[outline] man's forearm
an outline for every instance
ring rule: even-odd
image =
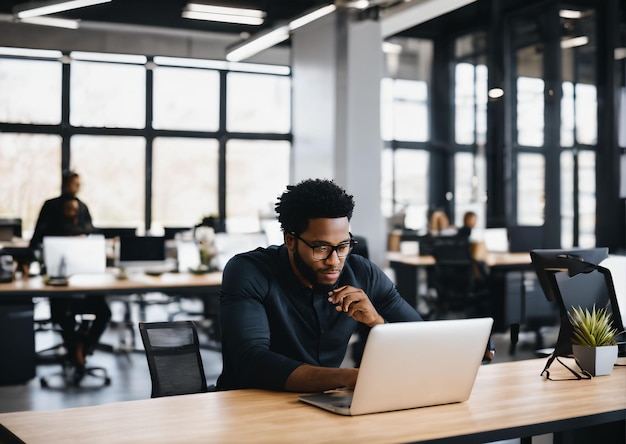
[[[295,369],[288,378],[285,384],[285,390],[297,392],[316,392],[343,387],[353,389],[356,383],[358,369],[354,368],[338,368],[318,367],[306,364],[303,364]]]

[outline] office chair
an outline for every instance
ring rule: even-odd
[[[215,390],[213,386],[207,387],[206,376],[204,372],[197,331],[193,321],[175,321],[171,322],[139,322],[139,328],[144,346],[152,383],[151,398],[186,394],[199,393]]]
[[[484,284],[486,276],[482,276],[478,263],[470,254],[468,237],[458,236],[434,237],[433,252],[435,263],[432,269],[431,283],[436,291],[437,296],[429,301],[431,308],[431,318],[439,319],[444,318],[454,312],[459,312],[463,316],[487,316],[491,314],[488,286]]]
[[[40,377],[40,384],[42,388],[61,389],[69,387],[94,388],[108,386],[111,384],[111,380],[105,367],[91,366],[86,365],[80,369],[67,353],[58,356],[56,362],[62,365],[62,370],[52,374]],[[76,314],[76,319],[80,321],[78,332],[82,331],[86,332],[94,318],[90,315],[86,313],[84,314]]]

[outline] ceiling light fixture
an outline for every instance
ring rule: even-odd
[[[502,88],[496,87],[495,88],[491,88],[488,92],[488,97],[493,99],[497,99],[503,97],[504,95],[504,91]]]
[[[60,1],[46,1],[30,2],[16,5],[13,10],[16,17],[20,19],[52,14],[64,11],[110,2],[112,0],[80,0]]]
[[[61,28],[70,29],[78,29],[80,20],[68,19],[55,18],[53,17],[37,16],[35,17],[30,17],[18,20],[23,23],[38,25],[57,27]]]
[[[260,52],[286,40],[289,38],[289,31],[288,26],[283,26],[264,33],[246,40],[244,44],[229,51],[226,55],[226,60],[233,62],[238,62],[248,58]]]
[[[318,9],[291,20],[288,24],[273,29],[268,32],[261,33],[250,38],[232,47],[226,54],[226,60],[233,62],[239,62],[288,39],[290,32],[329,14],[336,10],[336,6],[332,4]]]
[[[559,11],[559,15],[561,18],[570,19],[580,19],[583,15],[582,11],[565,9],[563,9]]]
[[[391,54],[400,54],[402,51],[402,45],[385,41],[382,44],[382,49],[384,53]]]
[[[264,22],[265,12],[260,10],[217,6],[195,3],[188,3],[183,10],[182,14],[182,18],[232,23],[254,25],[260,25]]]
[[[574,48],[575,47],[583,46],[589,43],[589,37],[585,36],[581,36],[577,37],[563,39],[561,40],[560,45],[562,49]]]

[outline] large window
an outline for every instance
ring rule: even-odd
[[[289,179],[291,121],[289,68],[283,67],[201,60],[76,52],[65,54],[56,51],[19,51],[12,48],[0,48],[0,167],[3,179],[0,184],[0,217],[22,217],[25,236],[30,236],[43,201],[59,194],[61,169],[74,168],[81,176],[82,186],[79,197],[89,205],[96,227],[127,226],[157,234],[167,226],[193,226],[209,215],[221,218],[258,218],[285,188]],[[69,103],[69,113],[63,113],[62,103]]]
[[[381,209],[383,216],[390,219],[390,225],[397,225],[396,220],[403,219],[406,228],[415,229],[425,229],[431,182],[437,179],[430,175],[431,139],[430,88],[433,51],[433,42],[425,39],[405,38],[396,37],[387,41],[383,45],[386,61],[386,76],[381,83],[381,135],[385,143],[385,148],[381,154]]]
[[[387,178],[383,183],[383,203],[390,203],[391,185],[388,178],[394,177],[395,190],[393,206],[389,205],[385,208],[387,217],[397,213],[402,213],[405,217],[405,228],[419,230],[424,229],[427,225],[428,196],[429,182],[429,154],[426,150],[400,148],[395,150],[385,149],[383,155],[382,168],[383,178]]]
[[[384,140],[395,140],[424,142],[429,140],[428,109],[428,85],[423,81],[417,81],[387,78],[382,80],[381,87],[381,133]]]
[[[154,79],[154,104],[153,127],[159,129],[183,130],[216,131],[219,127],[219,72],[210,70],[178,67],[157,66],[153,71]]]
[[[0,58],[0,117],[0,121],[11,123],[36,124],[59,124],[61,120],[61,85],[62,65],[60,61],[5,59]]]
[[[32,232],[38,213],[44,200],[55,197],[60,189],[61,175],[61,138],[56,135],[17,133],[0,133],[0,199],[0,216],[14,218],[22,218],[23,230],[23,235],[29,237]]]
[[[228,231],[258,231],[260,219],[268,215],[274,215],[274,204],[278,196],[284,191],[289,179],[289,171],[290,145],[284,141],[249,141],[232,139],[227,145],[226,172],[229,179],[226,186],[227,202],[227,218],[226,223]]]
[[[81,188],[80,197],[89,207],[95,226],[128,226],[143,229],[145,185],[145,141],[144,137],[96,136],[76,135],[71,138],[71,151],[72,169],[81,173]]]
[[[468,63],[458,63],[455,67],[455,143],[462,145],[472,145],[477,144],[484,145],[486,142],[487,122],[487,67],[484,65],[475,65]]]
[[[153,151],[152,190],[152,202],[153,226],[187,226],[194,221],[200,221],[204,217],[219,214],[218,197],[218,144],[216,140],[208,139],[174,138],[161,138],[155,139]]]
[[[230,73],[228,77],[227,98],[227,131],[237,132],[286,133],[290,132],[291,98],[289,78],[249,73]]]
[[[545,216],[545,159],[543,155],[532,153],[519,153],[517,156],[517,194],[516,198],[517,206],[517,225],[539,226],[543,225]]]
[[[70,122],[73,126],[119,128],[145,128],[145,82],[146,74],[145,65],[139,65],[86,61],[77,60],[71,64],[70,111]]]
[[[453,134],[456,151],[453,157],[454,215],[453,225],[462,226],[464,214],[470,210],[477,214],[479,227],[484,227],[486,223],[486,185],[487,170],[486,160],[487,126],[488,82],[488,70],[486,63],[487,35],[483,32],[474,32],[454,39],[454,81]]]

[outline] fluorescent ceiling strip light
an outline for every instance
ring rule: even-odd
[[[79,29],[79,20],[67,19],[55,18],[53,17],[37,16],[35,17],[31,17],[20,19],[20,22],[25,23],[38,25],[58,27],[62,28],[71,29]]]
[[[382,49],[384,53],[391,54],[400,54],[402,51],[402,47],[401,45],[385,41],[385,42],[382,43]]]
[[[561,40],[560,45],[562,49],[565,49],[577,47],[587,45],[590,39],[586,36],[580,36],[578,37],[570,38]]]
[[[292,31],[312,22],[333,12],[336,10],[336,6],[333,4],[331,4],[304,15],[289,22],[289,30]]]
[[[260,25],[264,22],[265,12],[260,10],[217,6],[194,3],[188,3],[183,10],[182,14],[182,18],[211,21],[255,25]]]
[[[289,24],[276,28],[269,32],[250,38],[237,47],[226,54],[226,60],[233,62],[239,62],[275,45],[289,38],[289,32],[301,27],[333,12],[336,10],[336,6],[332,4],[323,7],[290,21]]]
[[[264,34],[246,41],[244,44],[226,54],[226,59],[231,62],[239,62],[275,45],[288,39],[289,37],[289,30],[288,26],[283,26]]]
[[[195,11],[186,11],[186,10],[181,13],[183,18],[199,20],[221,22],[254,25],[261,25],[265,21],[261,18],[244,16],[210,13]]]
[[[44,58],[57,59],[62,57],[62,52],[54,50],[41,50],[20,48],[4,47],[0,47],[0,55],[9,56],[19,56],[37,58]]]
[[[73,60],[88,61],[111,62],[125,63],[144,64],[147,62],[147,56],[106,53],[87,52],[77,51],[71,51],[70,56]]]
[[[56,2],[51,3],[49,2],[34,2],[17,5],[13,10],[18,11],[14,14],[20,19],[44,15],[47,15],[69,10],[110,2],[112,0],[70,0],[72,1]]]
[[[572,19],[577,19],[581,18],[583,14],[582,11],[563,9],[559,11],[559,15],[561,18]]]
[[[358,9],[362,9],[360,10],[367,9],[370,5],[370,1],[368,0],[357,0],[353,1],[349,1],[343,5],[346,7]]]
[[[266,15],[264,11],[253,9],[236,8],[228,7],[224,7],[209,5],[194,3],[188,3],[185,8],[186,11],[200,12],[207,13],[215,14],[234,15],[240,16],[253,17],[263,19]]]

